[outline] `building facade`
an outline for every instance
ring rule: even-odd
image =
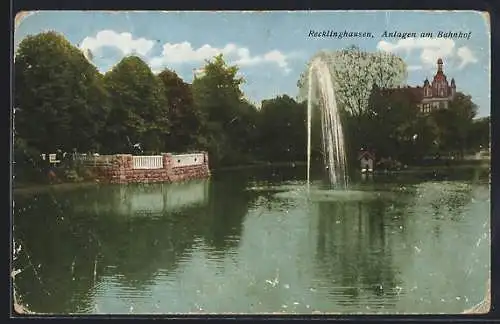
[[[456,84],[453,78],[449,82],[446,75],[444,73],[443,66],[443,62],[440,57],[437,61],[437,70],[431,83],[428,79],[425,79],[422,86],[410,87],[409,86],[390,89],[382,89],[381,91],[386,93],[405,92],[410,97],[413,102],[415,102],[422,113],[429,113],[434,110],[439,109],[448,108],[450,101],[452,101],[456,93]]]

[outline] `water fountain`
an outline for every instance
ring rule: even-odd
[[[308,73],[307,132],[307,182],[308,188],[310,183],[311,149],[311,119],[313,106],[318,105],[321,113],[322,142],[325,161],[325,167],[327,167],[330,184],[335,188],[346,188],[348,181],[346,166],[346,157],[344,143],[344,136],[338,108],[336,100],[332,75],[326,62],[321,57],[317,57],[311,62]]]

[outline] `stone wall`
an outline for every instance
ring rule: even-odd
[[[197,165],[203,164],[205,160],[204,155],[204,153],[196,153],[192,154],[180,154],[173,156],[172,161],[173,168],[174,167],[183,167]]]
[[[133,169],[133,156],[128,154],[116,155],[113,158],[110,166],[104,166],[92,167],[99,181],[113,183],[142,183],[165,182],[177,182],[194,179],[200,179],[209,177],[210,173],[208,165],[208,156],[206,152],[198,154],[203,158],[203,162],[194,165],[176,166],[177,156],[169,153],[162,154],[163,160],[163,169]]]

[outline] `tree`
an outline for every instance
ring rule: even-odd
[[[479,118],[473,120],[468,136],[468,140],[469,148],[476,151],[482,148],[489,148],[491,139],[490,130],[490,116],[487,117]]]
[[[385,89],[380,89],[375,85],[369,100],[369,104],[367,110],[358,117],[361,128],[355,130],[358,134],[359,141],[363,146],[368,147],[376,151],[379,157],[390,157],[406,161],[407,162],[417,157],[416,145],[423,145],[428,142],[428,135],[424,137],[422,133],[426,127],[425,121],[420,119],[419,111],[415,101],[413,100],[408,88],[393,89],[389,90]]]
[[[468,135],[470,134],[473,123],[473,120],[477,114],[478,108],[476,104],[472,102],[471,96],[458,92],[450,103],[449,105],[449,109],[452,113],[454,117],[453,122],[454,137],[456,135],[458,147],[462,156],[463,156],[466,150],[470,147],[470,143],[468,143]]]
[[[245,161],[254,161],[256,152],[255,148],[259,145],[258,138],[259,134],[258,123],[259,112],[256,107],[252,103],[243,98],[238,106],[238,116],[233,119],[230,123],[230,135],[232,139],[231,143],[240,150],[242,157]]]
[[[168,147],[170,151],[175,151],[179,152],[190,149],[195,149],[197,146],[197,139],[201,129],[202,117],[200,111],[195,107],[193,97],[191,86],[185,82],[173,71],[165,69],[158,76],[162,82],[165,95],[169,103],[168,115],[171,123],[171,130],[168,142]]]
[[[309,69],[316,58],[322,59],[327,62],[331,74],[333,78],[336,96],[338,102],[353,115],[360,115],[368,106],[368,101],[374,84],[381,88],[392,88],[403,84],[407,78],[406,65],[402,59],[394,54],[379,52],[372,53],[363,51],[354,45],[343,50],[332,52],[324,51],[315,55],[307,65],[305,72],[302,73],[298,82],[299,91],[302,98],[306,98],[308,90],[308,81]]]
[[[419,114],[416,119],[414,124],[416,137],[414,137],[412,150],[409,152],[413,159],[420,159],[426,156],[435,156],[438,152],[439,134],[439,130],[438,126],[436,122],[432,117],[433,116]]]
[[[140,142],[146,151],[158,153],[164,150],[170,130],[170,123],[168,117],[168,102],[160,79],[152,73],[148,65],[137,56],[129,56],[124,58],[110,71],[103,77],[110,96],[112,104],[107,124],[107,131],[104,140],[109,151],[114,152],[123,152],[129,150],[131,143]]]
[[[270,161],[294,161],[298,160],[302,161],[306,160],[307,139],[306,124],[306,116],[307,110],[306,103],[299,103],[287,95],[282,95],[269,100],[265,100],[262,105],[259,118],[259,142],[262,147],[260,149],[261,158]]]
[[[202,113],[203,121],[200,142],[210,153],[212,165],[223,164],[231,164],[241,162],[241,153],[242,149],[240,141],[237,136],[240,135],[239,123],[235,123],[241,116],[243,108],[248,105],[243,104],[243,94],[239,87],[244,82],[243,78],[237,76],[238,70],[238,66],[228,66],[224,60],[223,55],[218,55],[212,60],[206,62],[203,76],[195,78],[192,85],[194,101],[197,108]]]
[[[23,138],[28,146],[36,148],[43,152],[54,152],[57,148],[69,151],[75,148],[83,151],[93,149],[98,149],[98,135],[102,128],[107,112],[107,97],[101,77],[96,68],[87,61],[82,52],[72,45],[62,36],[54,32],[45,32],[34,36],[28,36],[20,44],[16,54],[14,68],[14,107],[16,107],[16,131],[19,137]]]
[[[457,152],[463,155],[467,149],[471,147],[469,135],[473,126],[473,120],[477,113],[478,108],[476,104],[472,102],[471,97],[462,93],[458,92],[450,103],[448,107],[439,109],[432,113],[434,119],[438,126],[440,134],[440,150],[446,152]]]

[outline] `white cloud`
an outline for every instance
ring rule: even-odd
[[[232,63],[242,66],[248,66],[266,63],[274,63],[284,70],[285,73],[290,72],[288,61],[288,56],[275,49],[262,55],[252,56],[249,49],[245,47],[241,47],[230,43],[221,48],[213,47],[207,44],[195,49],[189,42],[183,42],[174,44],[168,43],[164,44],[161,55],[151,58],[149,62],[151,66],[154,70],[169,64],[178,64],[185,63],[202,62],[207,59],[210,59],[219,54],[226,56]]]
[[[380,41],[377,45],[377,49],[383,51],[396,53],[399,52],[404,52],[408,55],[414,51],[420,51],[420,61],[425,68],[434,68],[438,58],[442,58],[444,60],[457,56],[462,60],[459,66],[459,70],[468,64],[477,62],[472,53],[467,47],[462,47],[456,50],[454,40],[445,38],[406,38],[393,43],[385,41]]]
[[[157,56],[150,55],[155,43],[155,41],[144,38],[134,38],[131,33],[120,33],[110,30],[103,30],[97,33],[95,37],[87,37],[81,42],[80,46],[87,58],[91,61],[96,52],[103,47],[114,47],[121,51],[124,56],[136,53],[144,56],[150,65],[152,70],[158,72],[164,67],[172,64],[195,63],[203,63],[204,60],[210,59],[219,54],[223,54],[229,62],[242,66],[249,66],[261,64],[274,64],[281,68],[286,74],[291,71],[289,67],[288,60],[298,54],[294,53],[285,54],[277,50],[270,51],[261,55],[252,55],[249,49],[230,43],[221,48],[216,47],[206,44],[198,48],[194,48],[190,43],[186,41],[179,43],[167,43],[163,44],[161,54]]]
[[[460,57],[461,61],[460,66],[459,64],[459,69],[461,69],[470,63],[475,63],[479,61],[477,59],[469,48],[465,46],[462,47],[460,47],[457,51],[457,55]]]
[[[110,30],[104,30],[97,33],[96,37],[87,37],[81,42],[80,47],[84,52],[89,51],[94,52],[104,47],[114,47],[120,50],[125,55],[136,53],[145,56],[150,52],[154,45],[154,41],[143,38],[133,38],[132,34],[127,32],[120,33]]]

